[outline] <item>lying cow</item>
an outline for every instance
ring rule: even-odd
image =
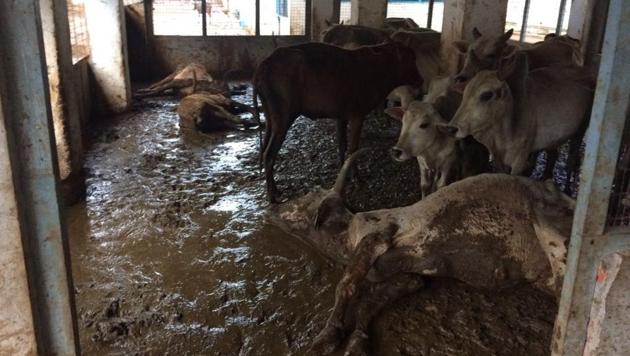
[[[349,165],[344,166],[332,191],[321,190],[310,193],[294,202],[274,207],[270,212],[271,219],[282,228],[305,239],[327,255],[347,265],[341,281],[337,284],[334,308],[324,328],[315,340],[314,347],[325,353],[334,351],[348,335],[346,354],[363,354],[367,342],[369,321],[387,304],[422,287],[421,276],[454,278],[480,288],[498,288],[526,281],[548,292],[558,294],[565,270],[567,241],[571,227],[574,201],[560,192],[551,184],[534,181],[527,178],[498,174],[484,174],[462,180],[439,190],[425,199],[406,207],[352,214],[343,204],[343,182]],[[373,288],[364,287],[372,281]]]
[[[191,63],[187,65],[178,65],[175,71],[163,79],[147,88],[138,90],[135,97],[145,97],[163,95],[166,91],[171,90],[177,94],[183,96],[191,94],[197,91],[204,91],[219,94],[229,94],[229,88],[225,82],[215,80],[207,71],[203,65],[196,63]]]
[[[291,125],[300,114],[312,118],[334,118],[338,119],[337,132],[340,159],[342,162],[348,147],[351,154],[358,148],[362,125],[367,114],[381,104],[393,89],[404,84],[420,85],[422,81],[415,68],[415,60],[413,52],[400,44],[393,43],[350,50],[319,43],[310,43],[301,45],[279,48],[261,62],[256,72],[253,83],[255,91],[260,97],[267,122],[266,130],[261,149],[261,160],[264,164],[268,198],[275,203],[278,194],[273,175],[273,166],[278,152]],[[348,124],[350,135],[346,134]]]
[[[406,110],[399,107],[386,109],[386,113],[393,117],[402,121],[402,129],[397,143],[392,149],[392,156],[398,161],[405,161],[412,158],[417,158],[420,170],[421,182],[421,193],[423,199],[438,189],[467,177],[490,171],[488,150],[470,136],[462,140],[457,140],[445,130],[444,126],[452,117],[461,100],[461,95],[450,90],[450,78],[442,78],[431,83],[430,90],[424,101],[413,101]]]
[[[499,71],[481,71],[469,82],[464,91],[462,103],[449,124],[449,130],[459,138],[464,138],[470,135],[486,146],[493,156],[497,167],[501,171],[519,175],[525,173],[529,155],[543,149],[553,149],[579,134],[587,124],[594,92],[589,88],[590,74],[580,67],[546,67],[529,72],[527,56],[517,55],[512,63]]]
[[[255,126],[258,125],[241,119],[236,113],[244,110],[252,112],[253,110],[222,95],[203,92],[187,95],[180,102],[177,108],[177,112],[180,118],[180,128],[196,129],[205,132]]]
[[[544,41],[533,44],[531,47],[518,49],[507,42],[511,37],[513,33],[512,29],[499,36],[484,35],[475,27],[473,33],[474,40],[470,43],[466,41],[455,41],[453,44],[458,51],[465,55],[464,67],[456,76],[458,87],[462,90],[475,74],[482,70],[497,70],[505,58],[515,55],[515,51],[524,54],[528,57],[530,70],[552,66],[571,66],[579,63],[579,41],[566,36],[546,36]]]

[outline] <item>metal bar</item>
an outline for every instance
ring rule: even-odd
[[[530,4],[530,0],[526,0],[525,3],[523,12],[522,23],[519,42],[523,44],[526,35],[528,18],[529,14]]]
[[[255,26],[256,26],[255,33],[256,36],[260,36],[260,0],[256,0],[255,5],[255,19],[256,17]]]
[[[561,34],[562,26],[563,25],[566,8],[566,0],[561,0],[558,17],[557,24],[555,32],[556,36]]]
[[[587,145],[581,173],[580,187],[569,248],[566,271],[555,329],[552,352],[555,355],[581,355],[584,349],[595,282],[595,273],[602,251],[608,243],[603,237],[606,227],[607,210],[628,108],[630,103],[630,46],[625,45],[630,42],[630,0],[611,0],[608,15],[603,50],[594,102],[586,140]]]
[[[202,36],[207,36],[207,1],[205,0],[201,0],[202,21]]]
[[[434,4],[434,0],[429,0],[428,10],[427,27],[429,29],[431,29],[432,25],[433,10]]]
[[[18,206],[18,213],[25,251],[37,338],[39,355],[73,355],[79,353],[77,331],[72,296],[72,289],[66,237],[62,222],[57,193],[58,171],[52,129],[52,119],[42,35],[39,0],[22,0],[18,1],[0,1],[0,41],[2,48],[0,55],[0,70],[4,71],[4,79],[0,86],[0,94],[3,98],[3,111],[7,126],[10,153]]]

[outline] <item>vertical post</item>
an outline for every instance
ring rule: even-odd
[[[566,0],[561,0],[558,17],[557,24],[555,32],[555,34],[559,36],[561,34],[563,22],[564,22],[564,18],[566,10]]]
[[[596,93],[586,140],[587,144],[582,170],[578,197],[567,261],[567,266],[555,328],[552,351],[553,355],[582,355],[585,345],[589,318],[595,285],[596,268],[602,253],[608,204],[623,132],[630,102],[630,49],[627,45],[630,41],[630,0],[611,0],[610,5]]]
[[[0,42],[2,46],[0,53],[0,70],[4,72],[0,87],[3,115],[7,128],[8,145],[17,200],[19,221],[26,258],[39,353],[45,355],[73,355],[78,353],[78,347],[66,237],[63,229],[57,194],[58,171],[52,129],[52,122],[39,7],[39,0],[21,0],[17,1],[0,1]]]
[[[201,0],[202,21],[202,34],[204,37],[207,36],[207,1],[205,0]]]
[[[306,18],[308,26],[307,36],[309,33],[312,41],[319,41],[321,40],[320,36],[322,32],[327,26],[326,21],[333,23],[337,23],[339,18],[339,1],[331,0],[308,0],[306,4],[310,3],[310,9],[311,9]],[[335,19],[335,9],[337,9],[336,14],[337,14]],[[307,4],[307,10],[309,7]]]
[[[522,21],[522,25],[521,29],[519,42],[523,44],[526,35],[528,19],[530,4],[530,0],[525,0],[524,8],[523,12]]]
[[[432,21],[434,4],[434,0],[429,0],[428,9],[427,25],[426,25],[428,29],[431,29],[432,27]]]
[[[255,30],[255,34],[256,36],[260,36],[261,31],[260,30],[260,0],[256,0],[255,3],[255,18],[256,16],[255,23],[256,28]]]

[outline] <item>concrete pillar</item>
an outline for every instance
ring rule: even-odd
[[[90,40],[90,54],[89,61],[96,80],[102,101],[100,110],[115,113],[125,112],[129,108],[131,101],[131,89],[128,66],[124,6],[121,0],[92,0],[85,2],[86,21]]]
[[[340,0],[311,0],[311,38],[314,41],[321,41],[321,32],[329,26],[326,22],[333,23],[339,23],[339,8]]]
[[[55,137],[60,175],[61,180],[67,180],[71,174],[82,176],[83,147],[80,115],[75,90],[75,83],[67,8],[66,0],[40,0],[43,38],[46,55],[46,59]],[[82,189],[75,185],[74,189]],[[75,179],[70,181],[79,181]]]
[[[586,65],[594,64],[599,64],[599,55],[603,41],[603,33],[605,28],[609,2],[608,0],[576,0],[572,2],[567,33],[570,36],[581,41],[581,54]]]
[[[35,355],[37,350],[33,321],[24,254],[19,225],[15,192],[12,179],[12,171],[9,158],[7,135],[2,107],[2,98],[0,98],[0,227],[2,234],[0,242],[0,355]],[[0,82],[4,81],[1,70],[0,73]]]
[[[26,308],[29,302],[24,292],[24,275],[17,253],[19,249],[18,241],[22,241],[26,264],[31,310],[38,352],[43,355],[75,355],[78,350],[71,281],[65,234],[62,227],[57,194],[58,171],[52,131],[52,121],[39,6],[39,0],[22,0],[18,1],[0,1],[0,44],[0,99],[2,106],[2,121],[6,129],[6,134],[0,134],[0,156],[1,176],[11,175],[13,187],[8,184],[6,179],[0,181],[1,207],[0,219],[11,223],[0,225],[0,240],[3,246],[8,243],[7,249],[0,248],[3,263],[12,255],[18,258],[13,266],[0,268],[0,274],[8,279],[0,283],[0,292],[12,285],[18,289],[10,291],[9,301],[2,295],[2,305],[8,304],[9,310],[16,313],[12,319],[20,323],[17,335],[2,335],[8,330],[17,326],[0,323],[0,335],[9,338],[23,338],[25,350],[8,349],[7,353],[0,349],[1,354],[15,354],[11,351],[20,351],[24,354],[34,354],[32,347],[32,328],[27,321],[30,317]],[[19,236],[15,226],[15,216],[19,218]],[[7,146],[10,159],[10,168],[7,164],[6,151]],[[6,310],[2,309],[0,318],[5,318]],[[11,190],[15,193],[11,200]]]
[[[473,41],[472,31],[476,26],[483,34],[494,34],[498,35],[504,32],[505,23],[505,19],[507,11],[507,0],[445,0],[441,41],[442,41],[442,57],[447,69],[451,73],[457,73],[460,62],[460,54],[453,48],[452,43],[458,40]]]
[[[388,0],[351,0],[351,23],[375,28],[382,28],[386,17]]]

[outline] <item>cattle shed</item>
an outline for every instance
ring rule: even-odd
[[[630,355],[630,0],[0,0],[0,355],[321,355]],[[403,138],[428,147],[454,147],[448,175],[426,153],[406,154]],[[489,120],[495,101],[506,114],[477,130],[460,124],[463,119]],[[466,175],[465,161],[477,148],[484,168]],[[523,172],[512,158],[510,149],[524,152]],[[447,83],[437,100],[430,100],[439,83]],[[561,116],[565,112],[582,112],[585,119]],[[560,135],[571,120],[578,122],[569,134]],[[414,110],[424,110],[419,127]],[[567,62],[560,64],[559,53],[569,53]],[[485,140],[495,130],[500,139]],[[502,85],[495,89],[485,75]]]

